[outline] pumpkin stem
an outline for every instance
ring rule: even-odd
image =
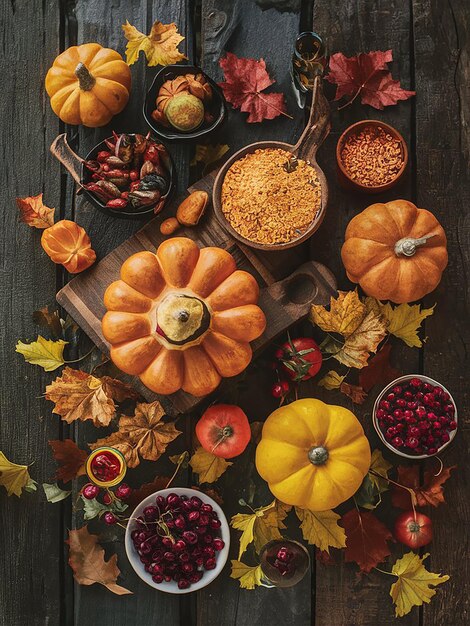
[[[328,451],[325,447],[321,446],[314,446],[309,450],[308,455],[309,461],[314,465],[321,465],[325,464],[328,459],[329,455]]]
[[[92,75],[84,64],[80,62],[77,65],[74,72],[79,81],[79,86],[81,90],[86,91],[90,91],[94,87],[96,80]]]
[[[407,237],[400,240],[396,242],[394,250],[397,256],[402,255],[409,257],[414,255],[418,247],[425,245],[428,240],[436,235],[432,234],[431,235],[427,235],[420,238],[415,238]]]

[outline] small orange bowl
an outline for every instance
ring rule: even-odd
[[[408,151],[406,143],[401,134],[393,127],[379,120],[372,120],[366,119],[351,125],[341,135],[337,143],[336,150],[337,170],[339,183],[346,189],[358,191],[369,194],[379,193],[387,190],[393,187],[402,178],[408,163]],[[402,161],[402,166],[393,179],[381,185],[373,186],[365,185],[351,178],[342,160],[341,155],[342,150],[345,143],[349,137],[359,134],[365,127],[382,128],[394,138],[400,142]]]

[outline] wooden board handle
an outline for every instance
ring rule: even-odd
[[[50,146],[50,151],[62,164],[67,170],[75,181],[77,183],[81,186],[81,172],[83,159],[76,154],[70,147],[67,141],[66,134],[64,133],[57,136]]]
[[[300,138],[292,150],[294,154],[303,159],[311,161],[315,160],[315,156],[318,149],[329,133],[331,128],[330,115],[330,108],[323,92],[322,75],[318,75],[315,79],[313,89],[309,120],[305,129]]]

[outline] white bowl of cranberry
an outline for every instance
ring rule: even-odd
[[[440,453],[451,443],[457,433],[457,410],[456,405],[449,391],[441,384],[427,376],[414,374],[399,377],[385,387],[375,401],[373,412],[373,424],[382,442],[396,454],[411,459],[425,459]]]
[[[126,530],[125,543],[126,552],[131,565],[142,580],[156,589],[169,593],[180,594],[196,591],[210,584],[219,574],[227,561],[230,541],[229,525],[221,508],[215,501],[202,492],[188,488],[168,488],[157,492],[143,500],[136,508],[130,517]]]

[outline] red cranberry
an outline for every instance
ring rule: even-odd
[[[422,385],[422,381],[418,378],[414,377],[416,378],[412,378],[409,382],[410,386],[417,389],[420,389]]]
[[[209,545],[213,543],[213,536],[210,534],[208,533],[203,536],[203,541],[204,543]]]
[[[423,400],[424,405],[429,406],[434,406],[434,397],[432,396],[433,395],[428,393],[424,395]]]
[[[204,562],[204,558],[202,556],[195,558],[195,563],[198,567],[202,566]]]
[[[89,500],[91,500],[95,498],[99,495],[100,491],[100,489],[98,486],[91,483],[88,483],[83,487],[82,492],[83,497]]]
[[[415,394],[415,399],[418,401],[422,401],[424,394],[420,391]]]
[[[415,437],[419,437],[421,433],[420,429],[418,427],[414,426],[410,428],[408,432],[410,436]]]
[[[428,454],[432,455],[437,453],[437,448],[433,447],[428,449]]]
[[[449,403],[444,406],[444,410],[447,414],[454,415],[455,411],[455,407],[453,404]]]
[[[405,410],[403,414],[406,420],[408,418],[414,417],[414,412],[408,409],[406,410]]]
[[[427,392],[429,392],[433,391],[434,388],[432,384],[428,383],[424,383],[423,385],[423,389]]]
[[[442,393],[440,395],[441,399],[446,402],[450,400],[450,394],[444,391],[442,391]]]
[[[182,564],[181,569],[184,573],[192,573],[194,570],[194,566],[192,563],[188,562]]]
[[[393,411],[393,416],[398,420],[403,419],[403,417],[404,415],[402,410],[401,409],[397,409]]]
[[[448,426],[450,430],[455,430],[457,427],[457,422],[455,420],[451,420]]]
[[[172,580],[172,576],[167,574],[167,575],[164,576],[164,580],[167,582],[170,582]]]
[[[446,433],[442,433],[441,438],[441,442],[443,443],[447,443],[450,439],[450,438],[449,434],[445,432]]]
[[[391,407],[389,402],[384,400],[382,400],[379,404],[379,408],[386,409],[384,410],[389,411]]]
[[[418,426],[421,432],[426,432],[430,427],[430,426],[429,422],[424,421],[420,421],[418,424]]]
[[[393,438],[397,433],[397,431],[395,427],[389,427],[386,432],[387,439],[388,438]]]
[[[152,569],[152,573],[157,574],[163,574],[164,570],[164,568],[161,564],[155,563],[153,563],[151,567]]]
[[[384,409],[380,408],[376,411],[376,415],[378,419],[381,419],[385,417],[386,416],[386,412]]]
[[[407,402],[407,408],[411,410],[413,410],[417,409],[418,405],[416,401],[410,401],[412,402]]]
[[[397,385],[398,386],[393,387],[392,391],[395,395],[400,396],[403,390],[401,386]]]
[[[392,443],[394,447],[399,448],[403,446],[404,444],[403,439],[400,437],[395,437],[392,441]]]
[[[395,404],[399,407],[401,408],[405,408],[406,406],[406,400],[402,399],[398,399]]]
[[[386,400],[390,402],[392,402],[394,401],[396,396],[395,395],[392,391],[391,393],[388,393],[387,397],[386,395]]]
[[[203,573],[201,572],[194,572],[190,575],[189,579],[190,583],[194,584],[200,581],[203,575]]]
[[[419,443],[418,439],[414,437],[408,437],[405,442],[406,447],[413,449],[417,447],[418,447]]]
[[[117,518],[116,517],[112,512],[108,511],[103,515],[104,522],[108,525],[113,525],[117,522]]]
[[[405,417],[405,422],[409,424],[413,424],[416,423],[417,420],[416,419],[414,416],[408,416],[410,417]]]
[[[205,558],[211,558],[215,556],[215,550],[213,547],[209,546],[205,546],[202,551]]]
[[[122,484],[118,486],[115,493],[118,498],[122,500],[125,500],[129,498],[132,492],[132,488],[128,485],[126,483],[122,483]]]
[[[403,398],[408,401],[414,400],[413,399],[414,396],[413,396],[412,392],[408,391],[407,391],[403,394]]]
[[[433,429],[436,430],[440,430],[442,427],[441,423],[438,421],[434,421],[432,424]]]
[[[423,418],[426,416],[427,412],[424,406],[420,405],[421,406],[418,406],[415,412],[416,416],[421,419],[422,418]]]
[[[395,428],[397,429],[395,430],[399,433],[405,430],[405,425],[402,423],[398,423]]]
[[[198,526],[196,528],[195,526],[195,531],[199,536],[206,534],[207,530],[207,526]]]

